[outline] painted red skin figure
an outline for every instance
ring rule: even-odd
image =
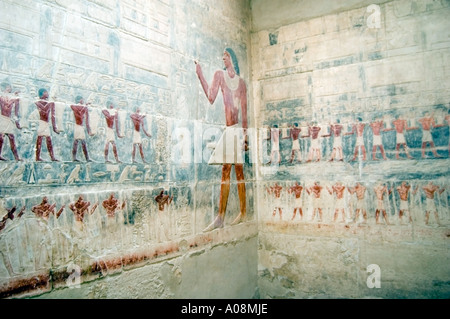
[[[328,137],[333,136],[333,146],[331,156],[329,161],[331,162],[335,160],[335,158],[339,161],[343,161],[343,153],[342,140],[342,136],[341,134],[343,129],[343,125],[341,125],[338,119],[337,123],[333,124],[330,125],[330,134],[326,135],[323,135],[323,137]]]
[[[118,209],[122,209],[125,207],[125,203],[124,201],[120,207],[119,208],[119,203],[118,199],[115,198],[114,194],[111,194],[109,198],[103,201],[102,204],[103,207],[106,211],[108,217],[115,217],[115,214]]]
[[[299,140],[300,135],[301,131],[301,128],[299,128],[297,122],[296,124],[295,122],[290,131],[290,137],[292,140],[292,147],[290,163],[292,163],[294,160],[296,153],[298,154],[297,159],[298,162],[301,162],[301,150]]]
[[[146,136],[151,137],[151,135],[145,128],[145,126],[143,120],[145,119],[146,115],[140,113],[140,109],[138,108],[135,113],[131,114],[130,117],[133,123],[134,130],[133,133],[133,140],[132,157],[132,161],[133,163],[137,163],[135,159],[136,152],[136,148],[138,147],[143,163],[147,163],[145,159],[140,133],[141,127]]]
[[[288,189],[288,193],[291,194],[293,193],[295,195],[295,199],[294,206],[293,215],[291,220],[294,220],[297,210],[299,211],[299,215],[301,220],[303,218],[303,214],[301,202],[301,196],[303,189],[303,187],[296,182],[295,185],[294,185]]]
[[[89,213],[88,209],[90,205],[90,202],[85,201],[82,196],[79,196],[78,200],[75,202],[70,204],[69,207],[73,212],[75,217],[75,220],[79,222],[83,222],[85,214]],[[90,212],[91,215],[94,212],[98,205],[98,203],[97,203],[95,204],[94,204]]]
[[[267,188],[267,192],[270,194],[274,194],[276,201],[275,205],[272,215],[274,218],[278,210],[280,220],[282,220],[282,210],[280,201],[281,197],[281,192],[283,188],[282,186],[278,185],[278,183],[275,183],[274,186],[269,187],[271,188]]]
[[[316,162],[319,162],[321,159],[321,147],[319,139],[319,134],[321,130],[321,127],[316,125],[316,123],[313,123],[312,125],[308,127],[308,135],[303,137],[311,137],[311,144],[309,153],[308,158],[306,162],[311,162],[313,159],[315,155],[316,157]]]
[[[17,207],[15,206],[10,209],[7,209],[7,214],[4,216],[3,217],[1,221],[0,219],[0,231],[2,231],[6,226],[7,219],[14,220],[15,217],[19,218],[24,214],[26,206],[25,208],[25,206],[21,209],[17,215],[17,216],[14,215],[17,209]]]
[[[363,137],[364,131],[366,125],[367,124],[362,122],[362,120],[360,120],[360,122],[356,123],[353,127],[352,132],[346,134],[346,135],[350,135],[355,133],[356,131],[357,139],[354,152],[354,156],[352,160],[353,161],[355,161],[358,154],[362,153],[364,162],[367,159],[366,150]]]
[[[408,159],[412,159],[414,158],[410,155],[409,151],[404,134],[406,131],[411,130],[418,129],[415,127],[408,127],[407,121],[406,120],[399,117],[397,117],[397,119],[392,122],[394,126],[394,128],[389,129],[385,129],[385,131],[395,130],[396,132],[396,159],[399,159],[400,151],[400,149],[403,145],[404,151]]]
[[[160,194],[155,197],[155,201],[158,203],[158,207],[160,211],[164,211],[164,205],[168,205],[172,202],[173,198],[173,196],[166,195],[164,194],[164,190],[161,190]]]
[[[77,158],[78,143],[81,142],[82,148],[85,158],[87,162],[91,162],[88,152],[86,140],[83,127],[84,121],[86,124],[87,131],[90,136],[93,135],[90,128],[89,121],[89,113],[87,105],[91,104],[88,102],[85,106],[83,97],[79,96],[75,99],[77,104],[71,106],[74,115],[75,121],[74,139],[72,153],[72,158],[75,163],[79,161]]]
[[[437,185],[433,184],[432,180],[429,183],[422,187],[426,197],[425,220],[425,224],[428,225],[429,223],[429,218],[431,213],[433,212],[436,220],[437,224],[440,224],[440,222],[437,209],[435,203],[435,193],[440,194],[444,192],[445,188],[441,188]]]
[[[44,197],[39,205],[36,205],[32,207],[32,212],[38,217],[40,217],[46,220],[49,218],[50,214],[54,214],[58,219],[61,214],[65,206],[62,206],[58,212],[56,214],[54,210],[55,210],[56,204],[49,205],[48,201],[48,197]]]
[[[114,106],[111,101],[108,106],[110,110],[113,110],[112,114],[109,110],[103,110],[102,113],[105,117],[107,128],[106,141],[104,150],[105,162],[110,163],[109,159],[108,161],[109,145],[111,144],[113,148],[113,152],[117,163],[121,163],[118,156],[117,146],[116,145],[114,135],[114,125],[115,127],[116,133],[119,138],[123,138],[119,132],[118,114],[114,109],[113,111]]]
[[[51,121],[53,129],[55,133],[59,134],[60,132],[57,128],[56,124],[55,111],[55,103],[47,101],[49,96],[48,91],[44,89],[40,89],[39,94],[40,100],[34,103],[37,107],[39,114],[40,118],[36,146],[36,162],[44,161],[41,157],[41,151],[42,141],[45,137],[48,151],[52,161],[59,161],[55,158],[53,149],[49,126],[49,117],[51,117]]]
[[[441,156],[437,153],[433,139],[431,131],[432,128],[436,128],[444,125],[436,125],[434,118],[427,113],[426,113],[424,117],[418,120],[419,124],[420,122],[422,126],[422,158],[426,158],[426,148],[427,144],[429,145],[431,150],[433,154],[436,158],[440,158]]]
[[[365,202],[365,195],[367,188],[359,183],[358,181],[355,186],[351,188],[347,188],[350,194],[354,194],[356,193],[357,200],[355,212],[355,222],[359,221],[358,220],[359,214],[362,213],[364,220],[364,222],[367,222],[367,212]]]
[[[355,161],[358,154],[362,152],[364,162],[367,158],[366,154],[366,150],[363,137],[365,126],[366,124],[361,120],[363,119],[359,119],[359,122],[353,125],[352,130],[351,132],[344,134],[347,135],[351,135],[355,133],[356,131],[357,137],[357,138],[354,151],[354,156],[352,160],[353,161]]]
[[[345,222],[345,218],[344,198],[344,192],[346,188],[341,182],[337,182],[336,184],[332,186],[332,189],[331,189],[327,187],[329,193],[331,196],[334,192],[336,194],[337,202],[336,201],[336,206],[334,214],[334,221],[336,221],[338,216],[339,210],[341,211],[342,215],[342,222]]]
[[[374,191],[377,199],[377,205],[375,213],[376,223],[379,224],[381,223],[379,222],[380,212],[381,212],[385,221],[388,226],[389,222],[388,217],[384,203],[384,196],[386,193],[388,197],[391,194],[392,190],[387,187],[388,186],[380,183],[374,187]]]
[[[19,129],[21,129],[18,118],[19,114],[19,110],[20,98],[11,98],[7,95],[12,91],[10,84],[2,84],[2,88],[4,88],[5,96],[0,97],[1,116],[0,139],[0,161],[5,161],[6,159],[1,156],[4,140],[5,134],[9,139],[10,143],[10,147],[16,161],[21,161],[20,157],[19,157],[15,142],[15,137],[13,133],[13,125],[11,119],[12,111],[14,108],[15,122],[15,126]],[[20,92],[15,92],[16,97]]]
[[[374,161],[377,160],[376,155],[377,146],[379,148],[382,156],[384,160],[387,160],[385,153],[384,147],[382,143],[381,131],[384,125],[384,123],[382,120],[378,120],[371,123],[370,122],[370,126],[373,132],[373,143],[372,154],[372,158]]]
[[[320,201],[321,197],[321,192],[323,188],[324,187],[319,184],[319,182],[315,182],[313,186],[306,188],[308,195],[313,195],[313,216],[311,220],[313,221],[316,215],[316,209],[318,210],[319,214],[320,221],[322,221],[323,217],[323,212],[322,210]]]
[[[235,104],[235,100],[240,102],[242,117],[242,125],[244,137],[244,149],[247,150],[247,88],[243,79],[239,77],[239,73],[236,69],[235,64],[231,55],[235,57],[234,52],[230,49],[225,49],[223,56],[225,71],[220,70],[215,72],[211,86],[209,86],[203,74],[200,64],[196,60],[196,72],[206,96],[211,105],[215,102],[219,89],[222,93],[225,110],[226,126],[230,127],[239,123],[239,106]],[[216,219],[203,231],[209,231],[214,229],[223,227],[228,198],[230,189],[230,175],[233,163],[223,163],[219,207],[219,211]],[[235,168],[240,208],[240,213],[233,222],[232,225],[242,222],[246,217],[246,193],[243,164],[234,162]],[[239,80],[237,87],[233,90],[229,86],[227,82],[232,82],[237,79]]]
[[[411,185],[403,181],[400,186],[397,187],[397,191],[399,195],[400,199],[399,218],[400,222],[402,222],[402,219],[406,214],[408,211],[408,218],[410,223],[412,223],[412,217],[409,210],[408,203],[408,198],[409,192],[411,188]],[[413,192],[414,195],[416,193],[418,188],[416,188]]]

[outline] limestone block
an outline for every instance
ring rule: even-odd
[[[308,76],[304,74],[298,74],[300,75],[287,76],[280,79],[267,80],[263,82],[262,89],[263,94],[265,102],[274,101],[279,101],[301,97],[305,97],[308,93]],[[279,87],[283,87],[282,91]]]
[[[378,61],[368,62],[365,71],[367,82],[369,87],[375,87],[383,85],[398,84],[408,82],[416,82],[423,81],[424,72],[423,61],[421,58],[412,56],[408,58],[395,57]]]

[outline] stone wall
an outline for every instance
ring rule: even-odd
[[[113,273],[117,285],[126,282],[133,272],[151,276],[159,268],[164,268],[164,280],[154,279],[171,287],[162,289],[148,277],[145,294],[112,288],[106,297],[183,297],[195,292],[186,282],[191,282],[193,273],[212,275],[211,256],[227,247],[227,254],[239,254],[240,258],[227,258],[231,269],[240,269],[234,276],[248,287],[243,290],[237,283],[219,291],[211,279],[196,283],[203,297],[231,296],[252,297],[256,288],[255,228],[253,210],[249,209],[249,226],[235,227],[219,236],[201,233],[217,212],[222,167],[206,165],[212,150],[206,146],[226,125],[221,99],[211,106],[203,92],[195,71],[195,60],[199,61],[209,83],[215,70],[223,68],[222,54],[227,46],[233,48],[239,60],[242,78],[249,84],[250,5],[245,1],[228,1],[224,2],[164,0],[144,1],[119,0],[39,1],[7,1],[0,2],[0,82],[11,84],[10,99],[20,98],[18,113],[11,112],[11,120],[17,119],[21,129],[14,128],[3,138],[0,167],[1,228],[0,233],[0,297],[43,296],[65,296],[102,297],[94,292],[97,286],[107,287],[111,281],[104,279]],[[48,116],[50,133],[44,133],[36,103],[40,88],[47,89],[56,110]],[[83,149],[71,105],[77,104],[77,96],[82,96],[88,105],[88,117],[83,117],[82,130],[85,136],[87,154]],[[226,223],[239,211],[235,179],[233,179]],[[254,182],[252,165],[246,165],[247,206],[252,207]],[[112,130],[108,130],[105,111],[118,117]],[[131,117],[145,114],[138,131]],[[162,190],[167,202],[159,207],[156,198]],[[112,144],[111,140],[116,141],[117,158]],[[43,136],[38,147],[38,136]],[[18,153],[14,157],[14,144]],[[7,119],[4,123],[15,124]]]
[[[259,259],[259,289],[262,298],[380,297],[397,298],[446,298],[450,295],[448,242],[450,217],[449,200],[449,109],[450,103],[448,73],[450,47],[449,36],[449,1],[430,1],[400,0],[375,3],[368,1],[355,8],[350,0],[346,9],[326,8],[308,1],[302,3],[321,13],[316,17],[308,16],[308,12],[298,15],[298,20],[283,25],[281,17],[294,18],[282,12],[301,12],[301,5],[272,7],[267,1],[253,1],[252,14],[271,15],[273,20],[256,19],[252,39],[252,77],[256,124],[264,130],[258,135],[261,148],[257,172],[258,179]],[[382,283],[380,289],[370,281]]]
[[[32,297],[47,298],[442,298],[450,297],[448,261],[449,213],[449,43],[449,1],[392,0],[382,1],[353,0],[325,5],[317,1],[271,1],[141,0],[17,1],[7,0],[0,2],[0,82],[12,85],[12,93],[2,92],[2,97],[20,98],[18,113],[11,112],[13,121],[2,118],[3,137],[0,166],[0,298]],[[223,69],[222,52],[227,46],[235,49],[242,77],[248,86],[250,151],[244,156],[248,222],[228,227],[239,210],[236,176],[231,172],[231,188],[224,229],[202,232],[216,216],[219,206],[221,166],[206,164],[225,125],[224,106],[220,97],[210,106],[196,75],[194,61],[198,61],[209,84],[216,70]],[[79,95],[88,103],[89,131],[83,122],[89,158],[84,155],[80,140],[74,157],[75,117],[71,107]],[[38,148],[38,136],[45,135],[35,103],[40,89],[45,87],[55,105],[54,123],[50,123],[51,147],[45,136]],[[137,139],[131,116],[145,115]],[[113,131],[107,129],[106,114],[118,114]],[[106,144],[111,138],[117,144],[117,159],[111,144]],[[162,190],[166,203],[156,201]],[[48,149],[54,150],[54,161]]]

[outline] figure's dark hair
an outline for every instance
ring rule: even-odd
[[[38,92],[39,98],[43,98],[42,97],[45,91],[46,93],[47,91],[47,89],[43,88],[41,88],[41,90],[40,88]]]
[[[75,99],[75,103],[79,103],[83,98],[83,97],[79,95],[79,97],[78,95]]]
[[[239,65],[238,62],[235,52],[230,48],[226,48],[225,51],[228,52],[231,58],[231,60],[233,64],[233,66],[237,75],[240,75]]]

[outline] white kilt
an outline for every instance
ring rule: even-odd
[[[46,137],[50,136],[50,127],[49,123],[41,120],[39,120],[39,124],[37,133],[39,137],[40,136],[44,136]]]
[[[373,138],[373,146],[381,146],[382,144],[382,140],[381,135],[374,135]]]
[[[345,203],[344,198],[340,198],[336,200],[335,209],[345,209]]]
[[[406,143],[406,139],[405,138],[404,133],[397,133],[396,137],[397,143],[397,144],[401,144]]]
[[[423,142],[432,142],[433,140],[432,141],[432,136],[431,131],[427,130],[423,130],[422,141]]]
[[[85,132],[83,126],[79,125],[76,124],[74,127],[74,139],[77,140],[85,140],[86,138]]]
[[[292,151],[300,150],[300,144],[298,139],[297,139],[293,141],[292,144]]]
[[[135,130],[133,132],[133,144],[140,144],[142,143],[142,139],[140,134],[141,133]]]
[[[5,116],[1,115],[0,116],[0,133],[3,134],[14,134],[15,127],[15,123],[9,118]]]
[[[437,211],[435,203],[435,200],[434,199],[426,198],[426,211],[429,212],[433,212],[431,211],[435,212]]]
[[[400,205],[399,210],[405,211],[403,210],[409,210],[408,203],[408,201],[406,200],[400,200]]]
[[[312,139],[311,142],[311,147],[313,150],[317,150],[321,148],[321,147],[320,143],[319,138],[315,138],[317,139]]]
[[[106,141],[109,142],[113,142],[115,141],[115,137],[114,130],[111,128],[107,127],[106,130]]]
[[[302,207],[302,199],[300,196],[299,198],[295,198],[294,203],[295,206],[293,207],[297,208]]]
[[[365,200],[363,199],[358,199],[356,203],[356,209],[365,210],[366,208]]]
[[[237,125],[226,127],[215,148],[209,160],[208,164],[212,165],[219,164],[244,164],[244,153],[243,144],[244,140],[243,129],[237,127]]]
[[[356,146],[364,146],[364,141],[363,136],[358,136],[356,142]]]
[[[342,148],[342,136],[335,136],[333,142],[333,148]]]

